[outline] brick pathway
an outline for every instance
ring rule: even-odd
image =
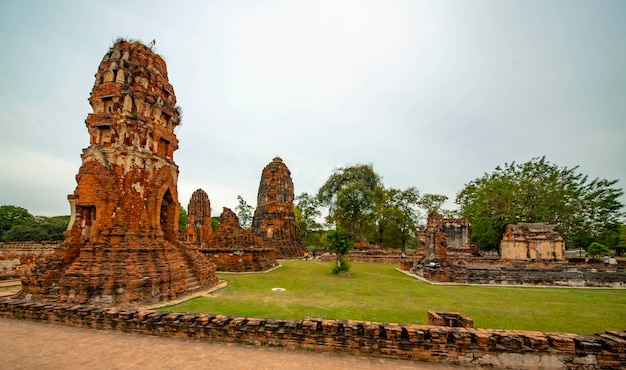
[[[0,370],[27,369],[87,369],[91,370],[106,369],[298,369],[317,369],[321,370],[344,369],[429,369],[434,370],[453,369],[457,370],[461,367],[401,360],[386,359],[270,347],[258,347],[246,345],[195,341],[90,329],[76,328],[53,324],[0,318]]]

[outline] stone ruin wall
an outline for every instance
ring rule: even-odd
[[[470,243],[470,224],[468,219],[450,219],[442,218],[438,213],[434,212],[428,215],[426,228],[418,233],[417,237],[416,252],[424,256],[425,262],[435,261],[440,262],[450,257],[465,257],[470,256],[474,253],[474,249]]]
[[[177,106],[173,88],[168,81],[165,61],[142,43],[120,40],[105,55],[98,69],[89,101],[94,112],[88,115],[85,123],[90,136],[90,146],[82,151],[82,164],[76,177],[77,187],[69,197],[71,216],[65,242],[51,256],[40,259],[32,271],[22,279],[22,294],[40,298],[53,298],[61,301],[79,303],[90,301],[108,304],[128,304],[171,299],[199,289],[217,284],[214,266],[196,250],[178,243],[178,217],[179,207],[177,190],[178,168],[173,159],[173,153],[179,147],[174,128],[180,124],[180,110]]]
[[[513,330],[499,330],[457,327],[382,323],[362,321],[309,318],[301,320],[287,320],[216,315],[98,307],[94,306],[45,303],[5,299],[0,299],[0,317],[15,319],[34,320],[84,328],[121,331],[125,332],[197,340],[247,344],[259,346],[265,345],[299,349],[431,362],[463,366],[493,367],[502,368],[589,369],[626,368],[626,331],[608,331],[602,334],[590,335]]]
[[[0,280],[5,279],[14,279],[24,275],[32,270],[38,260],[43,257],[53,254],[56,248],[60,246],[62,242],[46,241],[40,242],[4,242],[0,243]]]
[[[297,226],[294,210],[294,187],[290,171],[280,158],[276,157],[262,171],[257,198],[257,206],[254,213],[252,225],[252,232],[263,239],[265,246],[276,248],[278,258],[301,258],[308,249],[300,237],[300,232]]]
[[[544,223],[519,223],[514,225],[507,225],[500,244],[501,258],[506,259],[531,260],[539,259],[546,260],[561,260],[565,259],[565,243],[556,226]]]
[[[206,241],[199,250],[210,260],[215,264],[218,271],[234,272],[253,271],[264,271],[277,266],[276,255],[276,249],[265,246],[262,238],[241,227],[237,216],[233,211],[228,208],[224,207],[220,219],[220,226],[216,231],[209,235]]]

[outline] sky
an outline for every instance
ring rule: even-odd
[[[201,187],[209,195],[213,215],[219,215],[223,207],[236,208],[238,194],[254,207],[262,169],[278,155],[291,171],[296,194],[314,194],[337,167],[370,163],[388,188],[416,187],[420,192],[447,195],[446,208],[455,208],[454,199],[464,185],[506,163],[522,163],[543,155],[553,164],[577,169],[593,178],[618,179],[617,187],[626,187],[626,1],[504,1],[335,0],[297,1],[55,1],[3,0],[0,4],[0,204],[24,207],[33,215],[50,216],[70,214],[67,195],[74,192],[83,149],[90,144],[84,121],[91,110],[88,100],[99,63],[118,37],[157,43],[153,49],[167,62],[169,78],[183,112],[182,125],[175,130],[180,145],[173,157],[180,170],[178,183],[179,201],[185,208],[193,191]]]

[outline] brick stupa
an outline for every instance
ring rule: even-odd
[[[178,243],[178,226],[179,208],[177,186],[178,168],[172,157],[179,144],[173,129],[180,124],[180,110],[177,106],[173,88],[168,79],[165,61],[142,43],[119,40],[105,55],[98,69],[89,101],[93,110],[85,122],[90,136],[90,146],[82,151],[82,164],[76,177],[77,187],[69,197],[71,216],[64,245],[50,257],[40,260],[31,273],[22,279],[22,296],[32,296],[38,298],[51,298],[64,302],[112,304],[132,304],[168,300],[216,284],[215,266],[193,247]]]
[[[257,206],[254,213],[252,228],[253,233],[263,238],[265,246],[276,248],[277,252],[277,258],[287,259],[292,258],[301,258],[307,249],[301,238],[294,211],[294,187],[290,171],[281,158],[276,157],[263,169],[259,186],[257,201]]]
[[[188,206],[188,215],[186,235],[186,242],[200,246],[204,245],[212,233],[210,200],[206,192],[201,189],[197,189],[191,196]]]

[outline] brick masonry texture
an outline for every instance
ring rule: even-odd
[[[173,129],[180,124],[180,110],[177,106],[173,88],[168,79],[165,61],[142,43],[119,40],[107,52],[99,65],[89,101],[93,110],[85,122],[90,138],[90,144],[82,153],[82,164],[76,177],[77,187],[69,197],[71,216],[65,241],[52,255],[39,259],[32,271],[22,278],[22,294],[40,298],[53,298],[59,301],[79,303],[122,304],[167,300],[216,284],[215,266],[193,247],[179,243],[178,221],[179,209],[177,186],[178,168],[172,157],[179,144]]]
[[[300,232],[297,226],[294,210],[294,187],[290,171],[280,158],[276,157],[263,169],[259,186],[257,200],[257,206],[254,213],[252,225],[252,232],[262,238],[266,247],[272,247],[277,249],[277,258],[301,258],[308,249],[301,239]]]
[[[285,320],[204,314],[177,313],[149,310],[126,309],[118,308],[4,299],[0,299],[0,316],[13,319],[35,320],[72,326],[199,340],[241,343],[255,345],[265,345],[321,351],[334,351],[352,354],[455,364],[516,368],[593,369],[618,369],[626,367],[626,332],[616,332],[612,331],[594,335],[583,335],[510,330],[499,330],[421,325],[406,325],[360,321],[307,318],[303,320]]]

